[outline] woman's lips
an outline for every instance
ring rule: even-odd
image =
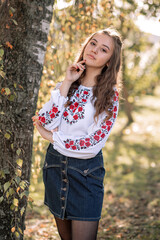
[[[88,53],[88,57],[95,60],[95,57],[89,54]]]

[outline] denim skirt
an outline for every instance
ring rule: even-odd
[[[61,219],[75,220],[86,221],[96,221],[101,218],[101,214],[103,201],[104,191],[103,181],[105,172],[103,161],[102,149],[95,157],[88,159],[81,159],[77,158],[67,157],[58,152],[54,149],[52,144],[50,144],[47,151],[43,168],[43,178],[45,189],[45,193],[44,204],[48,206],[52,214]]]

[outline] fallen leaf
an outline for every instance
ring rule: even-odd
[[[15,232],[15,228],[14,226],[11,230],[12,233]]]
[[[9,29],[10,29],[10,27],[7,23],[6,25],[6,28]]]
[[[9,43],[11,42],[7,41],[6,43],[7,47],[9,47],[11,49],[14,47]]]

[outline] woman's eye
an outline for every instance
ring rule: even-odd
[[[93,42],[91,42],[91,45],[95,45],[95,43]]]
[[[108,52],[104,49],[102,49],[103,52]]]

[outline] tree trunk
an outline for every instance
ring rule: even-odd
[[[0,120],[1,124],[0,135],[0,164],[1,168],[0,175],[0,239],[6,240],[15,239],[23,239],[25,212],[27,201],[27,194],[30,177],[31,162],[33,135],[33,127],[31,118],[35,113],[38,94],[41,79],[43,64],[47,41],[47,37],[52,16],[54,0],[47,0],[43,1],[33,0],[1,0],[0,7],[0,53],[3,59],[0,60],[1,64],[1,75],[5,74],[4,78],[0,77]]]
[[[125,101],[125,111],[128,118],[128,122],[127,125],[128,125],[133,122],[133,118],[131,113],[132,111],[132,107],[128,100],[128,94],[125,84],[123,87],[123,94]]]
[[[126,115],[127,115],[128,121],[127,125],[128,125],[134,121],[132,115],[132,107],[129,101],[128,100],[128,93],[127,88],[125,84],[126,84],[126,67],[125,56],[124,51],[126,50],[123,50],[123,54],[122,57],[123,55],[122,68],[122,78],[124,83],[123,90],[123,96],[125,100],[124,105],[125,103],[125,109],[124,107],[125,111]]]
[[[126,60],[125,47],[122,52],[122,79],[124,84],[123,89],[123,94],[122,92],[125,101],[124,104],[124,109],[128,119],[128,121],[126,125],[128,125],[134,121],[132,115],[132,107],[129,101],[128,100],[128,92],[126,84],[127,80],[126,73]],[[125,30],[124,31],[125,26],[124,17],[120,15],[120,27],[119,29],[122,35],[122,38],[125,39],[127,38]],[[123,6],[124,4],[124,0],[123,1]]]

